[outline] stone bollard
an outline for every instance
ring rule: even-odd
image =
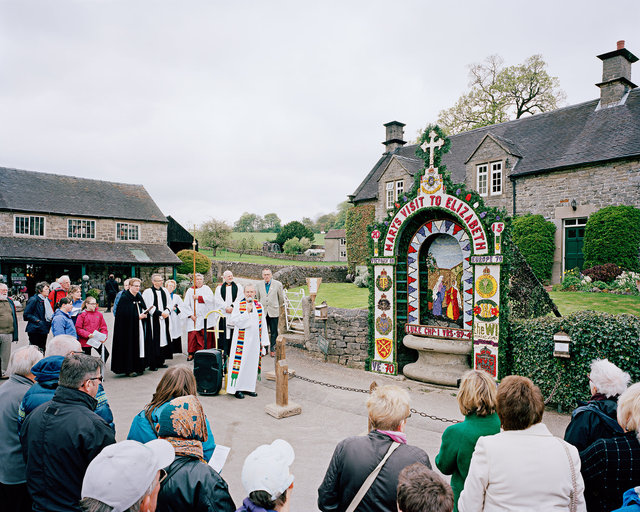
[[[265,412],[270,415],[278,419],[301,414],[302,410],[300,406],[288,400],[288,386],[289,374],[288,365],[285,356],[285,348],[286,342],[283,335],[278,335],[276,342],[275,377],[276,383],[276,403],[269,404],[265,406]]]

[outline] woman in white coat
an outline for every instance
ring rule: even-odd
[[[544,410],[544,404],[540,390],[530,379],[519,376],[507,376],[499,385],[497,399],[497,411],[504,431],[498,434],[479,438],[472,458],[468,475],[458,504],[459,512],[486,511],[586,511],[584,496],[584,484],[580,471],[580,459],[576,448],[551,434],[546,426],[541,422]]]

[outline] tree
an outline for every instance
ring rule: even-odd
[[[211,218],[211,219],[203,223],[197,230],[197,237],[202,245],[202,246],[211,248],[214,256],[215,256],[218,248],[224,248],[230,245],[232,228],[225,222]]]
[[[315,225],[312,219],[308,217],[303,217],[301,223],[310,230],[313,231],[315,230]]]
[[[503,59],[496,55],[488,57],[483,64],[474,64],[470,66],[470,90],[459,98],[453,107],[440,111],[438,125],[450,135],[481,127],[519,118],[525,114],[532,114],[553,110],[565,99],[565,94],[559,87],[558,79],[549,75],[546,70],[546,64],[541,55],[534,55],[525,60],[523,64],[508,67],[504,67]]]
[[[281,224],[281,220],[276,213],[269,213],[264,216],[264,231],[269,232],[274,232],[278,233],[282,228]]]
[[[337,215],[334,213],[331,213],[322,215],[316,220],[315,225],[315,232],[326,232],[334,227],[335,222],[336,224]]]
[[[234,230],[240,232],[256,232],[261,230],[263,226],[264,221],[261,216],[252,213],[244,212],[241,216],[239,220],[234,224]]]
[[[256,250],[258,248],[257,244],[253,235],[243,236],[239,238],[232,241],[232,251],[238,253],[240,258],[248,251],[252,250]]]
[[[337,211],[336,220],[333,226],[334,229],[344,229],[346,222],[347,214],[350,209],[353,208],[353,204],[348,201],[344,201],[339,203],[337,207]]]
[[[314,233],[308,228],[304,226],[301,222],[297,221],[293,221],[286,224],[278,235],[275,241],[277,243],[283,248],[285,242],[291,238],[296,237],[300,239],[304,237],[308,238],[312,243],[314,239]]]

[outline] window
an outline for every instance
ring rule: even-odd
[[[340,252],[340,258],[345,258],[347,257],[347,253],[346,249],[341,249]]]
[[[404,187],[404,182],[403,180],[400,180],[396,181],[396,201],[398,200],[403,193]]]
[[[341,247],[346,246],[346,240],[345,238],[341,238],[340,241],[340,245]]]
[[[387,209],[392,209],[394,205],[394,182],[389,182],[387,183],[386,184],[386,205]]]
[[[488,168],[487,164],[477,165],[477,189],[478,193],[482,196],[488,196]]]
[[[18,235],[44,236],[45,232],[45,218],[41,216],[17,216],[16,214],[14,225],[14,233]]]
[[[132,241],[130,240],[138,241],[140,238],[140,234],[139,225],[126,223],[116,222],[116,240]]]
[[[502,162],[495,162],[491,164],[491,195],[502,195]]]
[[[79,238],[88,239],[88,238],[95,239],[95,220],[68,219],[68,238]]]

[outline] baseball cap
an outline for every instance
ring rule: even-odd
[[[267,491],[273,500],[277,499],[291,484],[294,480],[294,476],[289,473],[289,466],[293,463],[295,456],[292,446],[282,439],[278,439],[269,445],[261,445],[246,458],[243,466],[241,478],[244,488],[248,494],[255,491]]]
[[[175,452],[173,447],[168,441],[156,439],[144,444],[130,439],[107,446],[90,463],[84,476],[81,494],[81,498],[93,498],[113,508],[113,512],[123,512],[140,500],[152,484],[158,471],[172,463],[175,457]]]

